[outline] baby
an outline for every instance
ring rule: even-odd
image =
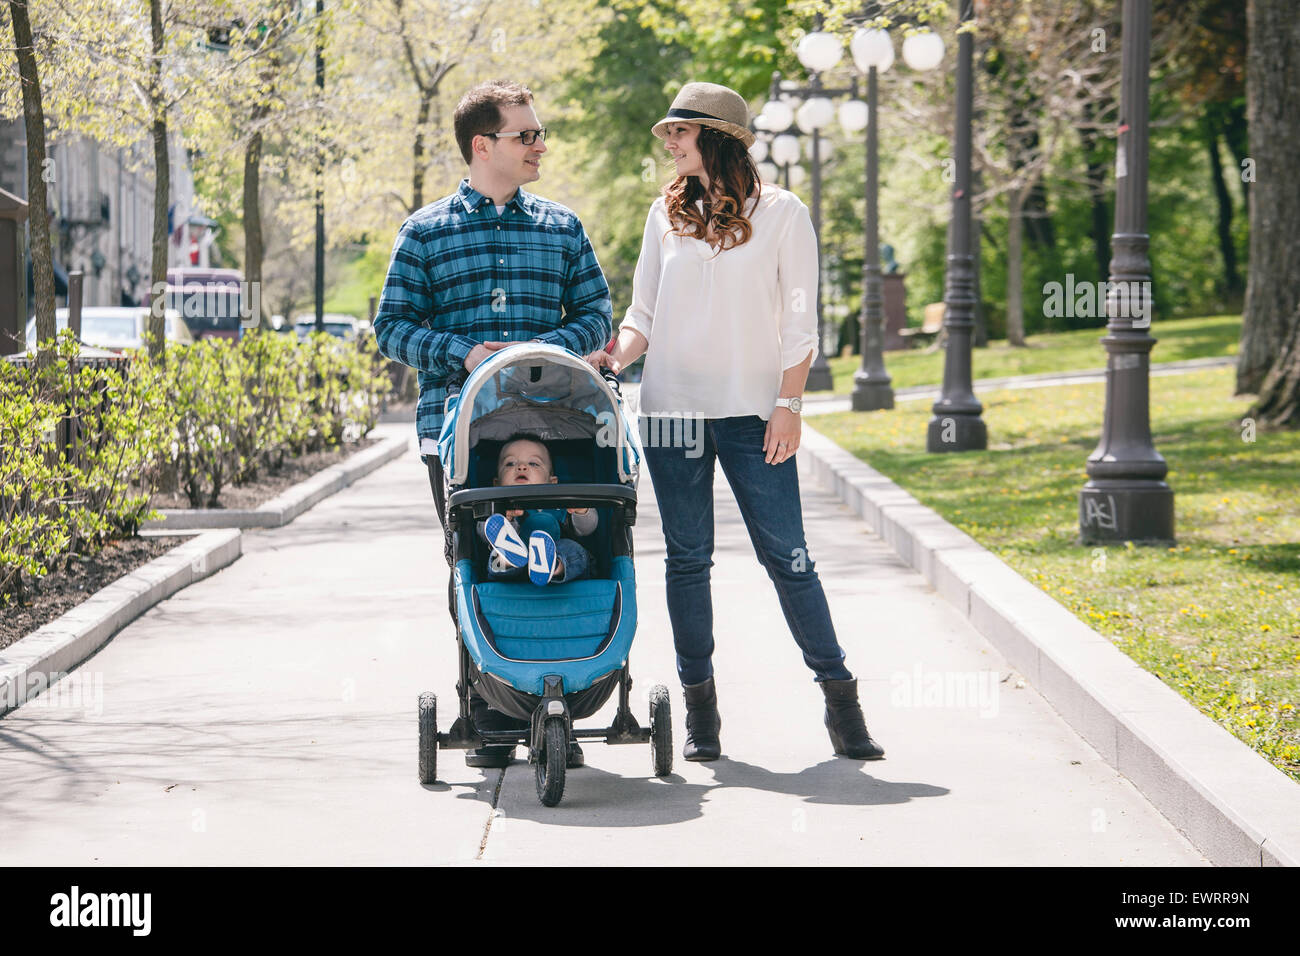
[[[540,586],[585,578],[589,572],[591,555],[580,543],[562,534],[567,515],[562,509],[511,510],[504,514],[490,514],[484,525],[484,535],[492,549],[488,564],[489,578],[518,577],[526,566],[530,582]],[[552,460],[547,446],[534,436],[515,435],[504,444],[499,455],[495,484],[501,486],[525,484],[555,483],[559,480],[552,472]],[[573,535],[582,536],[590,535],[598,525],[598,514],[591,508],[569,508],[567,521]]]

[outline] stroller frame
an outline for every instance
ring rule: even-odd
[[[436,754],[438,749],[475,749],[486,746],[528,746],[528,761],[535,765],[538,797],[545,806],[556,806],[562,797],[569,741],[596,740],[618,745],[650,743],[654,774],[663,777],[672,771],[671,709],[667,689],[659,684],[650,689],[649,726],[640,725],[629,706],[632,683],[627,646],[617,667],[590,679],[590,686],[567,692],[562,673],[543,675],[539,695],[516,687],[490,671],[480,670],[466,644],[464,615],[472,614],[501,659],[513,660],[497,649],[485,617],[479,613],[477,587],[461,587],[474,573],[478,523],[492,514],[514,509],[602,508],[610,513],[611,560],[631,561],[632,547],[631,529],[636,519],[636,490],[623,484],[569,483],[498,487],[461,488],[450,493],[446,507],[447,529],[453,557],[452,582],[458,663],[458,715],[447,732],[437,732],[435,694],[421,694],[419,702],[421,783],[433,783],[436,775]],[[528,723],[518,730],[490,730],[476,727],[470,705],[471,686],[491,709]],[[602,708],[617,688],[618,706],[610,726],[578,728],[573,724]],[[608,636],[588,661],[595,662],[614,639],[622,609],[620,582]],[[606,371],[603,378],[617,396],[618,380]],[[572,661],[558,660],[556,671]],[[474,606],[466,607],[466,593]]]

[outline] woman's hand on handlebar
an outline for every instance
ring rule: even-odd
[[[623,364],[608,352],[602,349],[593,352],[587,355],[586,360],[595,368],[599,370],[603,367],[609,368],[612,373],[616,375],[621,372],[623,368]]]

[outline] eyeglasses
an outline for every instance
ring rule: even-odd
[[[505,133],[488,133],[483,135],[496,139],[501,138],[508,138],[519,137],[521,144],[525,146],[530,146],[534,144],[538,138],[545,140],[547,132],[546,128],[544,127],[539,129],[518,131]]]

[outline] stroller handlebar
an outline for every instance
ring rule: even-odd
[[[611,507],[622,510],[626,523],[630,525],[635,521],[636,491],[621,484],[546,484],[519,486],[463,489],[452,493],[447,502],[449,517],[464,508],[472,509],[475,519],[485,519],[489,514],[513,509]]]

